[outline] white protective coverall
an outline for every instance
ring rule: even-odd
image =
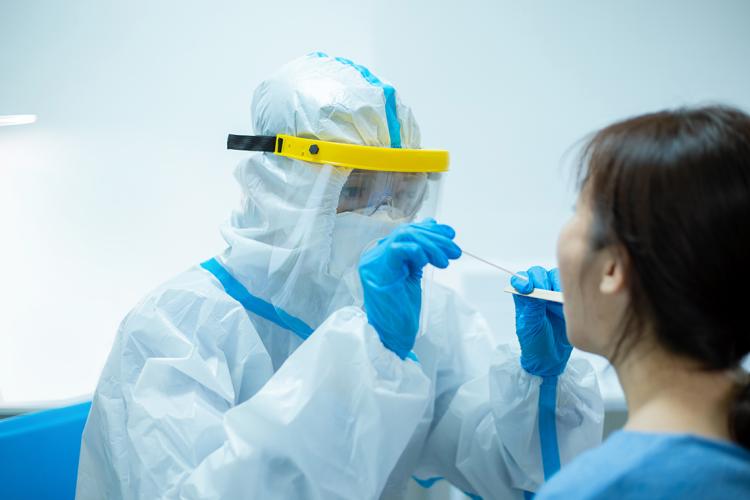
[[[77,499],[156,498],[399,498],[412,475],[426,484],[441,476],[468,493],[488,498],[523,498],[525,491],[536,491],[544,480],[539,414],[542,379],[522,371],[518,352],[496,343],[484,319],[450,290],[431,283],[413,359],[402,360],[383,346],[363,311],[356,270],[359,253],[375,238],[384,236],[395,225],[370,223],[371,217],[337,211],[342,189],[351,170],[257,153],[239,163],[235,174],[244,192],[243,204],[221,229],[229,248],[219,257],[188,270],[149,293],[123,320],[98,385],[83,436],[77,490]],[[315,53],[288,63],[256,89],[252,109],[256,134],[285,134],[346,143],[411,148],[420,148],[419,128],[393,88],[351,61]],[[603,411],[594,374],[587,362],[573,359],[552,388],[552,429],[562,464],[600,442]]]

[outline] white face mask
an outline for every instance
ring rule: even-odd
[[[329,264],[329,273],[333,276],[339,278],[352,271],[356,270],[361,254],[373,243],[389,234],[400,224],[407,222],[406,218],[393,219],[386,208],[385,210],[377,210],[374,214],[368,216],[353,212],[346,212],[337,214],[332,237],[332,245],[331,258]]]

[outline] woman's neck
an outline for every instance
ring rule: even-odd
[[[687,433],[715,439],[730,440],[728,413],[735,385],[728,372],[704,371],[696,362],[666,352],[662,349],[651,345],[631,350],[625,360],[615,366],[626,396],[629,412],[625,430],[661,433]]]

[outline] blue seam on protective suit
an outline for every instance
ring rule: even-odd
[[[407,359],[410,359],[418,363],[420,363],[420,362],[416,354],[412,351],[410,351],[406,356]]]
[[[222,266],[215,257],[199,265],[217,278],[224,288],[227,294],[236,300],[248,310],[274,323],[283,328],[291,331],[303,339],[307,339],[314,330],[301,320],[292,316],[262,299],[253,295]]]
[[[529,491],[525,491],[525,489],[523,492],[524,496],[524,500],[533,500],[535,494]]]
[[[351,66],[359,72],[365,80],[375,86],[383,89],[385,100],[385,111],[390,141],[391,148],[401,148],[401,128],[397,113],[396,90],[392,85],[383,82],[373,74],[366,67],[359,65],[348,59],[340,57],[333,58],[343,64]],[[309,55],[319,57],[329,57],[324,52],[314,52]]]
[[[540,389],[538,407],[539,430],[542,459],[545,480],[547,480],[560,469],[560,460],[557,436],[556,423],[556,401],[558,377],[555,376],[551,377],[544,377]]]
[[[420,486],[425,489],[429,489],[436,483],[444,479],[444,478],[439,476],[426,479],[421,479],[416,476],[412,475],[412,479]]]

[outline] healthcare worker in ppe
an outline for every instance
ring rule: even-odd
[[[406,308],[410,331],[417,327],[413,342],[395,342],[386,325],[371,326],[363,310],[369,291],[361,283],[358,263],[364,251],[384,238],[404,239],[404,250],[419,237],[429,263],[442,268],[461,253],[452,242],[453,230],[430,219],[448,158],[444,152],[420,150],[420,131],[410,110],[391,87],[352,61],[316,53],[294,60],[260,85],[253,98],[254,136],[229,136],[230,148],[258,151],[239,164],[235,173],[243,191],[242,206],[221,229],[229,248],[222,254],[188,270],[149,293],[123,321],[99,382],[83,436],[77,498],[392,498],[400,496],[412,476],[426,485],[441,476],[473,495],[514,498],[539,488],[547,472],[600,441],[602,409],[593,371],[584,362],[568,361],[569,345],[561,353],[534,347],[542,356],[560,354],[556,374],[534,373],[535,364],[520,366],[518,354],[495,341],[484,320],[455,294],[421,277],[416,265],[406,285],[409,301],[392,304],[395,309]],[[520,317],[521,340],[537,336]]]

